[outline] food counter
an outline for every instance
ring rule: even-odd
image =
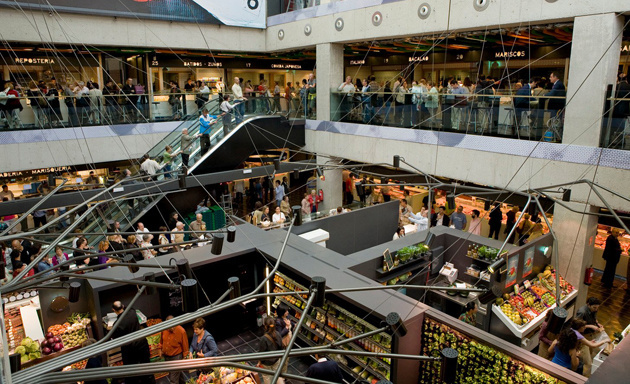
[[[482,235],[486,237],[489,232],[489,215],[490,211],[485,210],[485,199],[478,199],[473,196],[461,195],[455,197],[455,206],[463,206],[463,212],[467,218],[467,222],[470,223],[472,211],[476,208],[480,213],[480,217],[482,218],[481,231]],[[513,208],[512,206],[501,202],[502,219],[501,228],[499,232],[499,239],[504,240],[506,236],[504,232],[507,219],[506,213]],[[436,197],[436,206],[447,206],[445,196]],[[548,233],[549,229],[543,218],[540,224],[543,226],[543,232]],[[451,214],[456,209],[453,207],[447,207],[447,214]],[[553,216],[547,213],[547,218],[551,224],[553,222]],[[530,218],[532,221],[534,218]]]
[[[593,268],[604,271],[606,261],[602,258],[606,240],[608,236],[608,231],[612,229],[610,226],[599,224],[598,226],[597,235],[595,239],[595,246],[593,256]],[[627,277],[627,268],[630,261],[629,255],[630,245],[630,234],[625,233],[618,238],[622,249],[622,254],[619,262],[616,268],[616,275],[628,278]],[[623,229],[617,229],[623,233]]]
[[[591,373],[595,372],[606,359],[613,353],[614,353],[616,348],[624,339],[630,335],[630,323],[623,331],[618,334],[616,334],[612,343],[603,345],[599,351],[593,359]]]

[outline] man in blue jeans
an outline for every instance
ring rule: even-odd
[[[240,79],[237,77],[234,78],[234,83],[232,87],[233,96],[236,104],[235,108],[236,112],[235,117],[235,123],[238,124],[242,122],[245,111],[243,101],[247,100],[243,95],[242,89],[240,85]]]
[[[207,109],[203,109],[202,114],[199,119],[200,127],[198,136],[200,137],[201,154],[202,156],[210,149],[210,133],[212,129],[212,125],[216,124],[218,116],[213,115],[209,115],[209,111]]]

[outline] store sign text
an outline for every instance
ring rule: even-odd
[[[298,64],[271,64],[271,68],[274,69],[302,69],[302,66]]]
[[[624,45],[621,47],[621,51],[624,52],[630,52],[630,45]]]
[[[495,58],[506,58],[523,57],[523,59],[526,55],[526,51],[512,51],[510,52],[495,52]]]
[[[409,62],[424,62],[429,61],[429,57],[426,55],[424,56],[410,57],[409,60]]]
[[[55,60],[51,58],[16,58],[18,57],[14,58],[14,62],[17,64],[55,64]]]
[[[350,65],[354,66],[357,65],[363,65],[365,64],[365,60],[350,60]]]
[[[52,173],[59,172],[65,172],[70,170],[70,167],[65,166],[63,167],[56,167],[36,169],[28,171],[24,171],[4,172],[0,173],[0,177],[4,178],[11,177],[15,177],[32,175],[36,175]]]

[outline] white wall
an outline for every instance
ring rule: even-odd
[[[169,133],[167,131],[162,133],[141,134],[133,135],[93,138],[86,140],[78,139],[68,140],[44,141],[32,143],[10,144],[0,144],[0,152],[3,158],[0,171],[5,172],[18,171],[50,167],[78,165],[126,160],[133,158],[138,159],[152,148]]]
[[[545,0],[488,0],[489,6],[482,12],[475,10],[473,0],[407,0],[348,11],[271,26],[266,30],[267,38],[267,50],[272,51],[308,47],[323,43],[349,42],[379,40],[409,36],[416,36],[446,31],[469,30],[515,26],[532,24],[540,24],[558,21],[572,21],[573,17],[594,14],[616,12],[627,12],[630,8],[630,3],[626,0],[589,1],[583,0],[560,0],[553,2]],[[418,15],[418,9],[422,3],[428,3],[432,10],[428,18],[423,20]],[[381,12],[383,19],[379,26],[372,25],[372,15],[377,11]],[[337,31],[334,24],[338,17],[344,19],[344,27],[342,31]],[[304,33],[304,28],[308,23],[312,26],[312,32],[308,37]],[[277,33],[282,29],[285,33],[285,38],[280,40]]]
[[[561,183],[570,183],[583,178],[592,180],[596,170],[596,182],[624,195],[630,190],[630,181],[627,170],[604,167],[598,167],[581,164],[505,154],[438,145],[439,146],[406,141],[335,133],[320,131],[306,130],[306,150],[323,155],[349,159],[359,162],[392,164],[394,155],[400,155],[409,163],[430,174],[496,187],[521,190],[529,188],[533,189]],[[572,187],[572,201],[585,202],[588,195],[588,187],[576,185]],[[627,210],[628,205],[625,200],[613,197],[607,193],[602,194],[615,209]],[[592,193],[589,202],[596,206],[603,206],[602,202]],[[621,157],[630,158],[630,151],[618,151]],[[378,127],[377,130],[396,130],[397,128]],[[402,168],[415,172],[403,164]]]
[[[0,14],[0,30],[3,41],[33,43],[52,42],[59,44],[77,44],[80,48],[84,44],[88,46],[145,47],[168,49],[187,49],[261,52],[266,50],[264,30],[223,26],[207,24],[199,24],[150,20],[142,20],[72,14],[63,14],[51,16],[42,12],[26,12],[26,15],[20,11],[2,7]]]

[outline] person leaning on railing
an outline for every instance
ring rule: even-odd
[[[19,95],[18,91],[14,89],[14,84],[11,82],[6,82],[4,86],[5,87],[3,92],[0,92],[0,110],[6,117],[9,129],[13,129],[20,124],[19,114],[23,109],[22,105],[19,99]]]

